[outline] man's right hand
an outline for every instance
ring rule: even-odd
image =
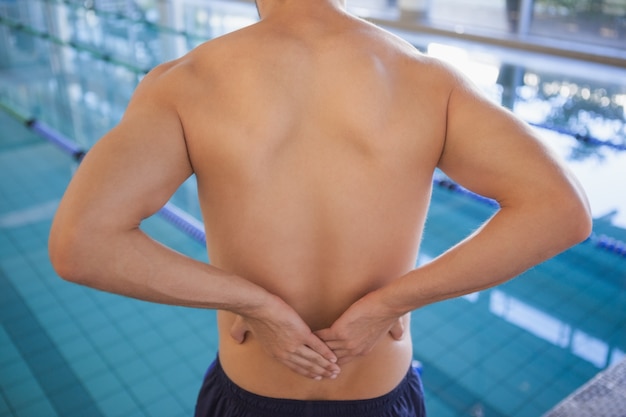
[[[330,348],[318,337],[311,330],[293,308],[278,297],[274,297],[273,302],[256,311],[253,315],[238,315],[230,330],[231,337],[240,344],[245,342],[248,333],[252,334],[259,342],[268,355],[282,363],[294,372],[309,378],[320,380],[324,378],[334,379],[340,372],[336,356]]]
[[[408,334],[405,329],[408,325],[408,317],[404,314],[399,316],[381,303],[377,292],[371,292],[355,302],[334,322],[330,328],[320,330],[315,332],[338,357],[338,363],[342,365],[351,361],[358,357],[367,355],[384,335],[389,334],[394,340],[400,340]]]

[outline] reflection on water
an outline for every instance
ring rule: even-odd
[[[431,42],[423,50],[454,65],[467,75],[495,100],[524,118],[527,122],[572,136],[583,143],[594,145],[606,145],[626,151],[626,70],[621,73],[621,78],[609,79],[592,78],[594,74],[582,68],[578,75],[570,75],[533,65],[524,65],[503,60],[495,54],[477,53],[462,47]]]
[[[540,57],[526,60],[501,58],[498,54],[486,53],[483,49],[430,42],[425,46],[418,46],[420,50],[451,63],[471,78],[487,95],[539,129],[547,144],[567,162],[581,181],[590,198],[594,217],[605,226],[603,232],[626,240],[626,131],[626,70],[603,69],[599,72],[597,66],[587,67],[584,63],[568,62],[567,70],[556,71],[564,64]]]
[[[573,354],[591,363],[599,369],[603,369],[616,363],[626,357],[626,353],[618,347],[611,346],[605,341],[591,335],[572,324],[564,321],[523,301],[518,298],[498,289],[493,289],[488,293],[489,299],[489,309],[491,313],[531,333],[537,337],[561,348],[567,349]]]
[[[544,71],[525,70],[520,84],[515,86],[516,95],[515,105],[522,106],[530,106],[534,108],[536,120],[528,121],[550,128],[572,134],[583,140],[592,143],[596,140],[602,141],[619,148],[626,149],[626,129],[625,118],[626,96],[626,85],[620,85],[612,80],[601,83],[597,81],[592,83],[588,80],[570,78]]]
[[[255,21],[256,12],[251,4],[232,4],[212,3],[208,5],[186,4],[171,10],[155,8],[120,11],[98,10],[91,1],[81,4],[59,3],[48,0],[30,1],[27,14],[8,4],[0,5],[0,45],[8,46],[0,55],[0,102],[30,117],[37,117],[87,149],[119,120],[133,90],[146,71],[161,61],[180,56],[205,39],[237,29]],[[547,139],[581,176],[591,197],[596,217],[610,218],[614,225],[626,228],[626,196],[614,190],[624,189],[619,178],[626,178],[626,70],[595,67],[590,69],[580,62],[559,62],[555,59],[529,56],[513,59],[496,51],[469,45],[460,47],[440,42],[427,42],[417,47],[427,53],[453,63],[469,76],[494,100],[511,109],[526,121],[543,128]],[[183,187],[174,198],[198,216],[197,206],[191,206],[193,187]]]

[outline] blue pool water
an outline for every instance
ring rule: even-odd
[[[35,117],[85,150],[118,120],[143,69],[168,56],[161,42],[164,32],[119,18],[85,17],[78,7],[65,12],[76,18],[76,37],[91,35],[90,42],[100,42],[97,52],[57,43],[13,29],[16,47],[10,50],[12,65],[0,69],[0,195],[0,416],[190,416],[202,375],[217,351],[214,312],[151,304],[91,290],[59,280],[49,264],[46,247],[51,218],[76,165],[74,159],[18,122],[20,116]],[[567,160],[591,198],[594,214],[594,237],[497,288],[426,307],[413,313],[414,357],[422,363],[429,414],[436,417],[540,416],[600,371],[626,358],[626,261],[615,242],[626,242],[626,152],[619,148],[625,141],[626,70],[598,65],[407,35],[420,49],[458,64],[491,96],[540,128],[548,144]],[[435,186],[419,262],[425,262],[460,240],[494,212],[492,205],[446,186]],[[175,249],[198,259],[207,260],[203,245],[157,215],[142,225],[149,234]],[[249,7],[239,5],[229,14],[219,15],[213,35],[251,20]],[[192,179],[173,197],[173,203],[195,216],[198,212]],[[125,36],[136,32],[135,54],[122,51],[115,38],[117,32]],[[60,67],[50,64],[61,56],[67,64]],[[188,37],[186,46],[192,47],[197,38]],[[14,18],[0,8],[0,16]],[[55,2],[54,8],[70,7]]]

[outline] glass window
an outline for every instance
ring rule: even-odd
[[[612,51],[619,50],[626,51],[626,0],[350,0],[349,5],[363,16],[374,16],[383,20],[395,20],[399,18],[407,22],[414,22],[416,30],[427,26],[444,32],[476,34],[495,39],[517,39],[523,42],[541,43],[545,42],[567,50],[580,50],[598,52],[597,46],[611,48],[599,53],[607,55],[616,55]]]
[[[626,49],[626,0],[535,0],[533,11],[533,17],[530,29],[531,34],[544,37],[550,37],[573,41],[577,41]]]
[[[486,29],[500,31],[509,31],[509,25],[507,18],[506,6],[510,3],[518,3],[518,1],[503,0],[499,1],[487,0],[475,0],[471,1],[451,0],[431,0],[429,19],[433,24],[454,25],[456,31],[463,32],[465,27],[473,27],[477,29]],[[516,4],[509,7],[518,6]]]

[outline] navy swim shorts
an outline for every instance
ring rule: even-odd
[[[372,399],[337,401],[311,401],[271,398],[258,395],[244,390],[231,381],[224,372],[217,358],[209,367],[199,394],[196,406],[195,417],[348,417],[422,417],[426,416],[421,380],[416,370],[412,367],[397,387],[387,394]]]

